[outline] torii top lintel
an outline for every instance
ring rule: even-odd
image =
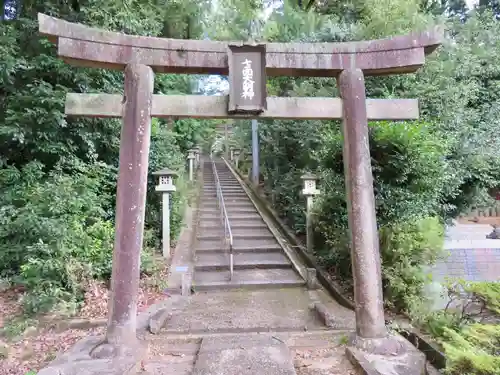
[[[81,24],[72,23],[39,13],[38,17],[40,33],[58,45],[58,55],[72,64],[79,66],[105,68],[122,70],[129,63],[141,63],[152,67],[154,71],[167,73],[208,74],[228,74],[227,42],[221,42],[201,40],[182,40],[128,35],[89,27]],[[312,76],[322,77],[335,76],[347,68],[358,68],[363,70],[365,75],[381,75],[414,72],[425,63],[425,56],[435,50],[441,43],[443,36],[443,28],[436,28],[430,31],[376,40],[342,43],[266,43],[266,74],[270,76]]]

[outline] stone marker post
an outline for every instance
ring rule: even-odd
[[[234,160],[234,148],[232,147],[230,147],[230,161],[233,162]]]
[[[342,130],[344,139],[343,146],[343,154],[348,210],[348,216],[351,246],[352,265],[354,285],[356,324],[356,335],[362,339],[376,339],[386,337],[388,333],[385,324],[381,276],[381,263],[377,228],[370,153],[364,75],[361,69],[349,69],[341,72],[338,78],[338,86],[343,102],[343,113]]]
[[[252,180],[254,185],[258,187],[259,181],[259,177],[260,173],[259,168],[259,150],[258,127],[258,123],[255,119],[251,121],[252,125]]]
[[[195,153],[195,169],[197,170],[200,166],[200,158],[201,148],[200,146],[196,146],[194,147]]]
[[[189,162],[189,181],[193,181],[194,163],[195,158],[196,158],[194,149],[190,149],[189,151],[188,149],[188,156],[187,158]]]
[[[152,174],[159,177],[159,183],[154,189],[162,194],[162,249],[163,257],[170,258],[170,250],[171,246],[170,237],[170,193],[176,191],[176,187],[173,183],[173,178],[177,176],[177,173],[169,169],[165,168]]]
[[[117,187],[115,240],[113,254],[111,285],[111,295],[109,302],[108,324],[106,337],[109,344],[116,345],[135,345],[136,339],[136,323],[139,282],[140,253],[142,249],[148,172],[148,161],[150,142],[152,101],[153,97],[154,75],[152,69],[146,65],[136,64],[130,64],[125,67],[125,101],[123,107],[123,124],[121,132],[121,137],[119,157],[119,170]]]
[[[235,161],[236,169],[238,169],[239,163],[240,152],[242,152],[239,149],[235,149],[234,152]]]
[[[319,194],[320,192],[316,187],[317,178],[314,174],[310,173],[305,174],[300,177],[303,181],[303,188],[302,193],[306,198],[306,236],[307,248],[308,252],[312,252],[314,247],[313,243],[312,210],[314,196]]]

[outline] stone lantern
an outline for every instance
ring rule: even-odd
[[[162,194],[162,251],[165,258],[170,258],[170,194],[177,190],[173,182],[174,177],[179,176],[176,172],[166,168],[159,171],[153,173],[154,176],[158,176],[158,184],[154,189]]]
[[[311,173],[306,173],[301,176],[303,183],[303,188],[302,193],[306,198],[306,232],[307,250],[312,253],[313,247],[313,240],[312,219],[311,214],[313,203],[313,197],[321,192],[316,188],[317,176]]]
[[[189,162],[189,180],[192,181],[193,181],[194,161],[196,159],[196,155],[195,154],[196,150],[194,149],[190,149],[189,151],[188,149],[188,154],[187,158]]]

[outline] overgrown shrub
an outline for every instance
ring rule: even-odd
[[[415,304],[416,309],[410,312],[414,323],[432,335],[443,346],[447,360],[446,373],[452,375],[495,375],[500,374],[500,282],[469,282],[462,280],[451,280],[447,285],[448,303],[444,310],[429,311],[425,303]]]
[[[500,374],[500,324],[493,325],[476,323],[465,327],[458,332],[449,328],[444,327],[444,334],[443,345],[447,358],[447,364],[446,373],[452,375],[495,375]]]
[[[80,171],[69,175],[58,169],[49,173],[44,172],[41,163],[31,162],[20,170],[14,167],[0,168],[0,274],[11,277],[17,282],[26,286],[35,300],[28,298],[26,306],[29,312],[45,310],[59,300],[79,300],[82,284],[90,278],[104,278],[110,275],[114,232],[114,226],[106,209],[110,204],[111,197],[104,192],[105,180],[115,178],[114,171],[108,167],[100,164],[79,166]]]
[[[449,212],[442,203],[452,172],[446,158],[449,148],[445,137],[433,129],[433,125],[423,122],[370,122],[370,142],[377,220],[379,227],[385,295],[387,304],[398,309],[407,309],[412,299],[420,298],[426,278],[426,266],[432,264],[441,252],[443,241],[443,220]],[[323,266],[348,283],[352,279],[348,227],[343,156],[343,137],[337,122],[290,121],[259,122],[259,137],[261,141],[261,157],[266,193],[273,198],[275,207],[285,220],[299,235],[305,232],[305,200],[301,194],[302,184],[300,177],[305,171],[314,171],[318,176],[321,193],[314,201],[315,252]],[[251,139],[248,124],[241,121],[235,131],[235,139],[248,148]]]
[[[443,252],[444,233],[443,225],[438,217],[431,217],[405,223],[396,223],[381,228],[379,232],[380,236],[380,248],[382,260],[382,271],[385,299],[387,306],[401,310],[406,309],[422,297],[424,287],[429,280],[426,270],[426,266],[433,264]]]

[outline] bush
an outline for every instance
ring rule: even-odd
[[[426,270],[426,266],[434,264],[438,256],[443,253],[444,231],[443,225],[437,217],[430,217],[407,223],[400,223],[380,228],[380,247],[382,259],[382,272],[386,305],[399,310],[406,309],[414,303],[415,299],[420,299],[425,285],[429,280]]]
[[[446,373],[452,375],[495,375],[500,374],[500,286],[499,282],[467,282],[463,280],[449,282],[447,286],[449,301],[444,310],[428,312],[425,304],[416,305],[421,309],[411,311],[411,316],[416,324],[431,334],[443,346],[447,359]]]
[[[466,327],[459,331],[444,327],[444,336],[443,345],[447,358],[447,364],[446,373],[452,375],[500,375],[500,325],[490,325],[477,323]]]
[[[385,293],[388,305],[401,309],[408,308],[411,300],[420,298],[426,278],[424,267],[432,264],[439,255],[443,241],[443,220],[450,211],[441,203],[452,175],[446,156],[449,150],[445,136],[433,130],[433,125],[424,122],[414,123],[372,122],[369,131],[376,208],[379,227]],[[333,273],[349,283],[352,277],[351,266],[343,157],[343,138],[338,122],[298,121],[259,122],[259,137],[261,141],[262,171],[266,193],[273,198],[275,208],[295,231],[302,235],[305,231],[305,200],[301,194],[302,184],[300,177],[304,172],[313,170],[318,176],[321,193],[315,200],[314,210],[315,252],[321,264]],[[251,137],[247,123],[240,122],[235,131],[236,141],[245,148],[249,147]]]
[[[41,163],[31,162],[20,170],[11,167],[0,170],[1,201],[0,230],[0,275],[9,276],[19,283],[25,285],[35,298],[27,298],[27,312],[35,312],[45,310],[58,301],[76,301],[81,297],[82,285],[90,278],[104,278],[110,276],[114,231],[114,224],[109,220],[106,208],[110,206],[110,197],[104,193],[103,180],[115,177],[113,172],[103,165],[97,164],[87,167],[81,167],[82,171],[68,176],[60,169],[47,174],[43,171]]]

